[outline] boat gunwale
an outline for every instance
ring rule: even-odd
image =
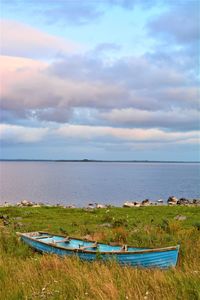
[[[99,253],[102,255],[107,255],[107,254],[111,255],[115,254],[119,255],[130,254],[145,254],[157,252],[161,252],[172,251],[176,250],[179,251],[180,245],[174,246],[165,247],[159,248],[149,248],[144,250],[138,251],[122,251],[124,250],[116,251],[99,251],[98,253],[98,250],[90,250],[78,248],[69,248],[61,246],[59,246],[53,243],[45,243],[44,241],[38,240],[33,237],[27,235],[27,234],[34,233],[36,232],[30,232],[28,233],[18,233],[18,235],[23,236],[31,240],[41,244],[50,246],[58,249],[70,251],[76,253],[80,253],[95,254]],[[64,237],[66,237],[63,235],[56,234],[52,234],[45,232],[39,231],[38,233],[44,233],[55,236]],[[78,240],[90,242],[95,242],[90,240],[85,240],[80,238],[68,237],[75,240]],[[98,242],[98,244],[107,245],[104,243]],[[121,245],[114,245],[117,246],[121,247]],[[126,245],[131,248],[133,247],[131,246],[130,246]]]

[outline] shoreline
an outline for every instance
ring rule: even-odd
[[[93,202],[88,203],[86,206],[77,206],[73,204],[69,204],[67,205],[56,203],[58,204],[53,204],[40,202],[36,202],[28,200],[21,200],[20,202],[14,203],[7,202],[7,201],[2,204],[0,204],[0,207],[52,207],[73,208],[81,208],[89,210],[105,208],[126,208],[138,207],[159,206],[200,206],[200,199],[198,198],[191,199],[187,198],[177,198],[174,196],[170,196],[167,201],[162,200],[164,199],[159,199],[155,201],[150,201],[152,200],[147,199],[140,201],[136,200],[130,201],[126,201],[121,205],[123,206],[118,206],[110,204],[105,204]]]

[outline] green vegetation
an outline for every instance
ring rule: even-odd
[[[0,299],[7,300],[34,299],[64,299],[68,300],[97,299],[130,300],[139,299],[181,299],[200,299],[200,207],[178,207],[157,206],[153,207],[97,209],[93,211],[86,211],[82,209],[66,209],[58,207],[24,208],[11,207],[5,208],[0,208],[0,216],[7,220],[7,226],[0,218]],[[157,269],[149,270],[120,266],[115,262],[104,263],[100,261],[92,263],[84,262],[75,257],[62,259],[52,255],[42,255],[33,251],[19,240],[16,231],[26,232],[36,230],[46,231],[80,237],[88,235],[97,241],[126,243],[134,246],[151,247],[159,247],[180,244],[181,246],[179,261],[176,268],[163,271]],[[177,218],[178,214],[187,218]]]

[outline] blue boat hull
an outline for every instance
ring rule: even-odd
[[[152,268],[166,268],[176,266],[178,258],[179,246],[157,249],[132,248],[128,251],[120,251],[120,246],[112,246],[101,243],[98,250],[83,250],[76,248],[70,248],[67,244],[63,246],[64,242],[60,247],[59,244],[53,244],[49,242],[49,238],[46,242],[44,238],[43,240],[38,240],[33,237],[30,237],[25,234],[21,234],[21,239],[27,244],[34,249],[41,252],[55,254],[61,256],[66,256],[77,255],[81,259],[89,261],[93,261],[100,257],[103,260],[107,260],[114,259],[123,265],[135,266],[139,267]],[[83,242],[82,240],[74,239],[73,238],[73,242],[78,245],[79,242],[86,243],[92,245],[92,242]],[[105,250],[106,249],[108,251],[101,251],[101,248]],[[52,238],[59,236],[53,236]]]

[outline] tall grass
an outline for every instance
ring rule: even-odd
[[[200,232],[195,224],[200,216],[200,208],[161,208],[129,209],[118,209],[114,208],[109,211],[101,210],[91,213],[86,213],[81,210],[49,209],[42,208],[14,209],[1,209],[3,214],[9,215],[10,224],[6,227],[1,224],[0,231],[0,299],[4,300],[37,299],[78,299],[104,299],[112,300],[141,299],[164,299],[169,300],[200,299]],[[99,241],[112,241],[147,247],[174,245],[179,243],[181,247],[178,267],[167,270],[120,267],[114,260],[106,263],[99,261],[91,263],[80,261],[77,257],[62,258],[52,255],[41,255],[33,251],[20,241],[15,233],[16,229],[16,218],[21,216],[21,231],[38,230],[47,230],[57,232],[64,230],[69,234],[79,236],[86,234]],[[178,214],[182,214],[188,217],[185,221],[177,221],[173,218]]]

